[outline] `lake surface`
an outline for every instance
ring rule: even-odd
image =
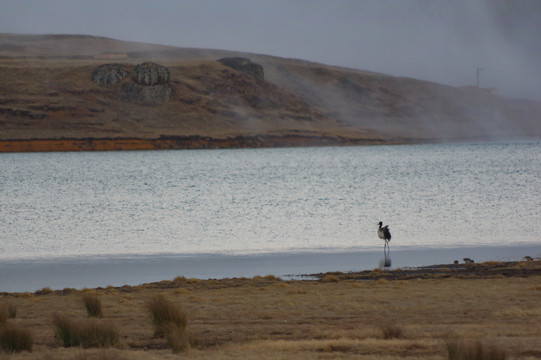
[[[62,257],[216,254],[225,255],[252,255],[268,253],[370,251],[382,249],[383,244],[376,234],[378,221],[389,224],[392,235],[391,249],[455,248],[474,246],[541,245],[541,143],[511,143],[308,148],[57,153],[34,153],[0,154],[0,260],[44,259]]]

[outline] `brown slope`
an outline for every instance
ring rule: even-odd
[[[395,77],[362,71],[310,64],[289,64],[285,66],[277,63],[271,71],[271,66],[265,67],[275,83],[293,91],[310,104],[328,116],[338,119],[344,124],[352,127],[378,131],[391,137],[410,138],[418,140],[427,139],[452,140],[532,135],[537,137],[541,136],[541,104],[530,100],[511,99],[498,96],[496,90],[471,87],[458,88],[414,79]]]
[[[0,70],[4,82],[1,88],[2,96],[0,112],[3,119],[2,139],[82,137],[127,137],[154,138],[164,135],[195,135],[221,137],[279,133],[285,129],[307,133],[321,133],[335,122],[312,108],[293,93],[268,82],[258,82],[242,73],[213,61],[196,61],[179,63],[161,62],[170,69],[173,94],[169,102],[152,104],[131,101],[124,98],[121,89],[122,83],[109,87],[98,86],[90,78],[93,69],[102,62],[95,60],[37,60],[38,66],[20,66],[19,61],[4,61]]]
[[[0,35],[0,140],[83,138],[115,139],[120,138],[141,139],[201,137],[218,139],[237,138],[236,147],[244,138],[249,146],[257,143],[258,136],[289,137],[288,146],[297,138],[304,144],[318,143],[307,139],[324,138],[326,143],[360,143],[371,140],[393,142],[482,138],[493,136],[541,135],[541,106],[535,102],[504,99],[483,89],[469,88],[460,89],[427,82],[328,66],[296,60],[215,50],[177,48],[86,36],[56,35]],[[154,61],[169,68],[172,94],[168,102],[152,104],[129,100],[122,96],[121,83],[111,87],[98,86],[90,78],[93,70],[103,63],[118,62],[134,65],[145,61]],[[246,56],[264,67],[265,81],[260,81],[216,61],[222,56]]]

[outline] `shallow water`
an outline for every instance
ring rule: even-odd
[[[193,255],[104,256],[45,259],[0,260],[0,292],[17,292],[34,291],[48,287],[55,290],[70,288],[79,289],[112,286],[134,285],[165,280],[172,280],[178,276],[201,279],[213,279],[273,275],[286,279],[300,279],[309,280],[313,278],[303,275],[322,273],[333,271],[361,271],[380,267],[384,253],[380,250],[350,251],[331,252],[288,252],[242,255],[201,254]],[[434,249],[425,249],[413,248],[392,250],[390,255],[393,269],[451,263],[456,260],[462,263],[465,256],[479,262],[491,260],[501,261],[522,260],[524,256],[541,257],[541,246],[522,245],[524,246],[492,246]]]
[[[414,249],[487,245],[539,245],[541,209],[541,143],[517,143],[311,148],[126,152],[47,153],[0,154],[0,225],[0,260],[105,255],[251,254],[299,251],[366,251],[380,249],[383,245],[376,235],[377,221],[390,225],[393,249]]]

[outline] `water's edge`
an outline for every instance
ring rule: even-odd
[[[134,285],[165,280],[171,280],[178,276],[203,279],[263,276],[271,274],[286,278],[295,277],[295,275],[337,271],[358,271],[372,269],[378,267],[383,257],[382,251],[369,251],[272,253],[256,255],[231,255],[211,254],[189,255],[111,256],[100,258],[95,257],[87,258],[81,257],[48,259],[0,260],[0,292],[19,292],[34,291],[47,287],[55,290],[67,288],[79,289],[112,286]],[[447,264],[468,257],[480,262],[492,260],[499,261],[521,260],[524,256],[541,257],[541,244],[535,245],[445,248],[441,249],[393,249],[391,255],[393,268]]]

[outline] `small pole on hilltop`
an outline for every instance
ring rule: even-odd
[[[476,71],[477,77],[477,88],[481,87],[480,86],[480,72],[484,70],[483,68],[477,67],[477,73]]]

